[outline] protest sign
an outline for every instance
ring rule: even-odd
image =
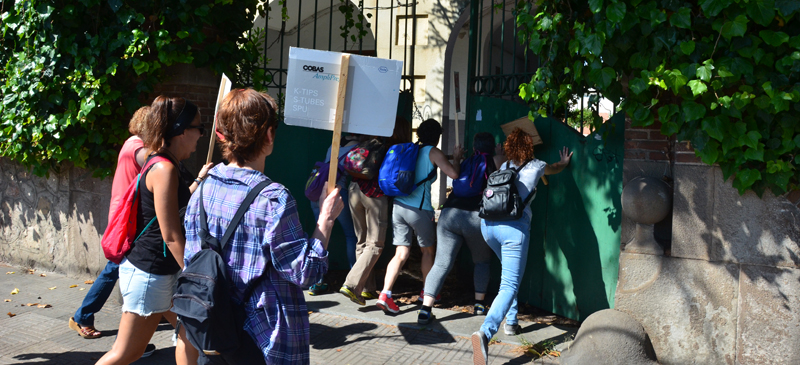
[[[396,116],[402,67],[402,61],[390,60],[351,54],[342,117],[341,131],[345,132],[379,136],[392,136]],[[342,53],[290,47],[284,113],[285,124],[328,130],[334,130],[335,118],[341,70]]]
[[[211,161],[213,154],[215,143],[215,133],[217,129],[217,116],[220,105],[224,98],[231,89],[231,81],[223,72],[220,86],[218,92],[218,96],[217,96],[214,114],[214,118],[210,135],[210,140],[206,163],[207,164]]]
[[[333,131],[333,135],[328,183],[328,192],[333,189],[336,179],[339,145],[342,132],[388,137],[392,135],[396,118],[402,65],[401,61],[333,52],[290,47],[284,110],[284,122],[288,125],[300,126]]]

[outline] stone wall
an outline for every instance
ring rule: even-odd
[[[100,245],[100,239],[107,225],[112,178],[99,179],[92,177],[91,171],[77,168],[68,163],[63,164],[58,171],[51,171],[48,177],[39,177],[30,173],[28,169],[6,159],[0,159],[0,261],[25,267],[58,272],[81,278],[94,278],[105,265],[106,261]],[[199,140],[196,153],[183,163],[196,175],[206,159],[219,78],[209,71],[183,65],[168,69],[169,80],[158,87],[152,96],[142,101],[148,103],[158,94],[185,97],[198,105],[206,130],[206,135]],[[219,162],[219,155],[214,159]]]
[[[760,198],[751,192],[741,195],[724,179],[719,168],[699,163],[687,142],[672,142],[666,161],[646,160],[654,151],[642,151],[643,139],[627,145],[625,165],[626,182],[637,176],[663,177],[665,166],[674,185],[672,216],[670,222],[671,234],[665,255],[634,254],[622,252],[615,307],[637,319],[648,332],[660,362],[666,364],[751,364],[772,363],[791,364],[800,363],[800,349],[796,345],[800,337],[800,257],[800,191],[778,197],[768,192]],[[644,138],[643,134],[626,132],[626,138]]]

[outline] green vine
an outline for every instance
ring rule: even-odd
[[[176,64],[189,64],[232,75],[236,84],[250,79],[255,83],[268,81],[268,77],[245,67],[265,62],[257,39],[247,35],[257,10],[258,1],[217,0],[213,1],[186,0],[179,2],[124,2],[120,0],[88,0],[68,1],[18,0],[4,3],[1,13],[0,90],[3,100],[0,110],[0,155],[30,167],[36,175],[46,175],[50,169],[57,169],[62,162],[70,161],[77,166],[92,169],[96,176],[107,176],[115,166],[118,146],[128,137],[127,120],[158,83],[164,80],[164,68]]]
[[[368,34],[368,28],[372,25],[368,22],[365,23],[365,19],[373,17],[371,13],[367,13],[365,18],[364,12],[359,12],[355,18],[354,14],[357,8],[353,2],[349,0],[340,0],[340,4],[338,8],[344,19],[344,23],[339,28],[341,31],[340,35],[345,41],[345,45],[349,38],[353,42],[355,42]],[[350,33],[353,28],[355,28],[355,34]]]
[[[589,90],[598,91],[613,102],[619,102],[635,126],[648,126],[660,121],[662,134],[691,142],[696,154],[707,164],[719,164],[726,179],[734,175],[733,185],[741,194],[750,189],[761,195],[767,188],[777,195],[800,187],[800,120],[797,116],[800,108],[800,0],[700,0],[696,1],[666,0],[549,0],[519,2],[516,10],[519,39],[526,49],[539,57],[542,65],[528,83],[520,86],[520,96],[531,104],[531,116],[546,115],[564,116],[572,105]]]

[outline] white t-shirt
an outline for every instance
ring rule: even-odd
[[[545,167],[547,164],[543,161],[537,159],[533,159],[525,165],[518,173],[518,179],[515,183],[518,191],[522,199],[525,199],[536,187],[540,179],[544,174]],[[517,168],[517,166],[511,161],[507,161],[501,165],[500,169]],[[526,213],[531,217],[530,206],[530,202],[525,208]],[[534,195],[530,200],[532,202],[535,197]]]

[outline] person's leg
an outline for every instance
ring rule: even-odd
[[[461,246],[463,241],[462,237],[452,230],[453,225],[457,223],[457,210],[452,208],[447,208],[442,210],[436,230],[437,234],[437,243],[434,262],[425,280],[423,306],[433,306],[436,297],[440,292],[446,278],[455,263],[457,253]]]
[[[365,196],[365,204],[367,216],[367,248],[371,255],[367,266],[356,289],[360,292],[365,291],[372,291],[376,290],[373,270],[375,265],[380,257],[385,243],[386,231],[389,224],[389,216],[388,218],[389,204],[388,197],[384,196],[377,198],[370,198]]]
[[[413,231],[407,218],[413,216],[409,209],[394,203],[392,216],[393,238],[393,243],[396,247],[395,254],[387,266],[383,289],[382,292],[386,292],[391,293],[392,288],[400,271],[408,258],[410,254],[410,248],[413,237]]]
[[[481,328],[487,339],[491,339],[495,335],[502,320],[509,310],[517,294],[520,282],[525,269],[527,254],[529,233],[517,225],[515,220],[504,224],[482,224],[482,231],[488,243],[493,250],[501,252],[501,282],[499,291],[488,312],[485,320]]]
[[[346,252],[350,268],[354,267],[356,260],[356,246],[358,239],[355,232],[353,218],[349,206],[349,192],[342,189],[341,194],[344,205],[344,208],[337,219],[341,226],[345,236],[346,248]]]
[[[199,356],[199,351],[187,340],[185,332],[185,327],[181,325],[179,332],[175,351],[176,365],[192,365],[197,364]],[[177,315],[173,312],[169,311],[162,314],[175,328],[177,322]]]
[[[103,355],[96,365],[115,365],[120,364],[127,365],[139,359],[144,352],[147,345],[152,336],[155,332],[161,318],[161,314],[144,317],[128,312],[123,312],[120,322],[117,337],[110,351]]]
[[[436,224],[433,211],[421,210],[416,210],[412,211],[417,218],[414,222],[409,222],[416,234],[418,243],[421,249],[422,256],[421,261],[422,280],[424,284],[434,262],[436,249]]]
[[[105,267],[101,272],[88,291],[81,305],[74,314],[74,321],[79,325],[83,327],[94,327],[94,313],[99,312],[102,308],[113,290],[115,284],[119,277],[119,265],[110,261],[108,261]]]
[[[480,224],[481,220],[477,211],[471,212],[464,211],[464,216],[459,221],[462,235],[470,251],[474,265],[474,282],[475,300],[481,302],[485,299],[485,295],[489,284],[490,274],[490,265],[492,250],[487,244],[481,233]]]

